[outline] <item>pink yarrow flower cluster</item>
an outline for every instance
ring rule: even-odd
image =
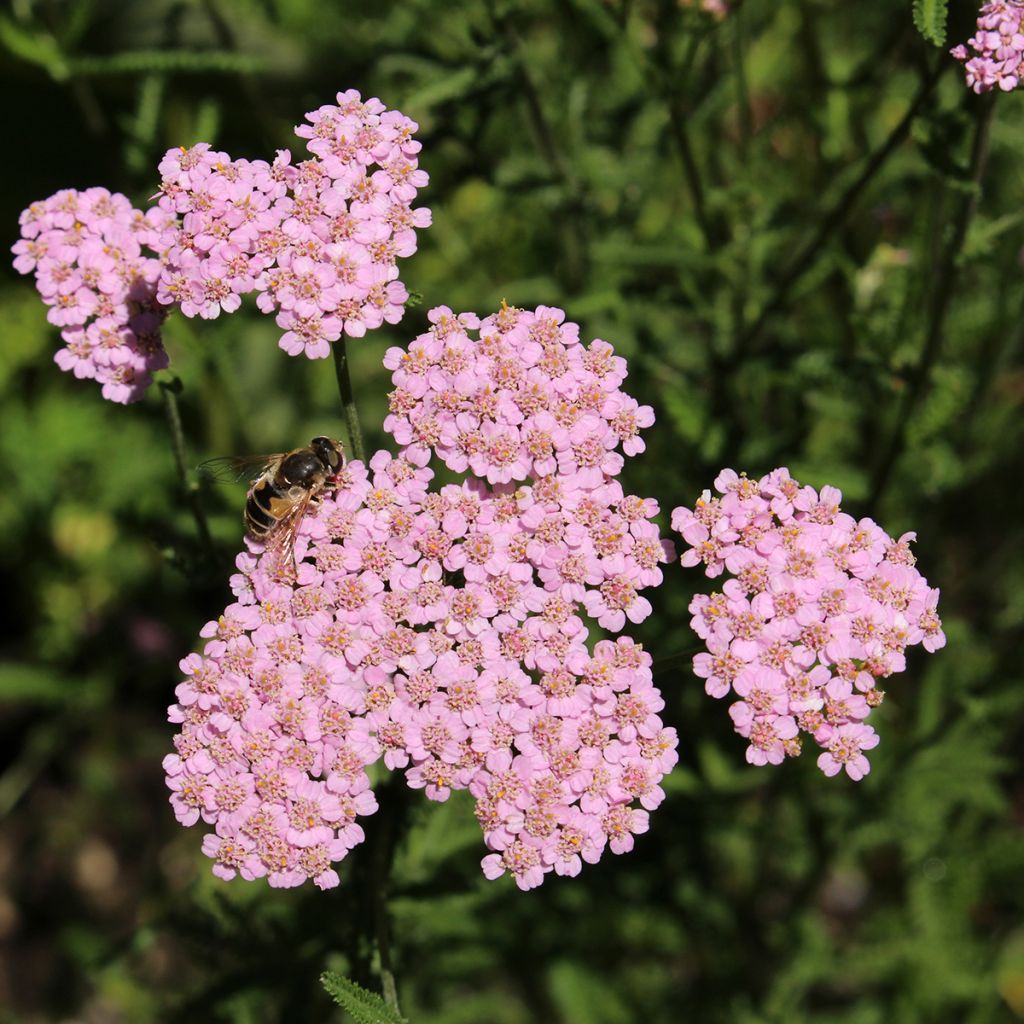
[[[620,389],[627,366],[608,343],[597,339],[583,346],[576,323],[566,322],[563,310],[542,306],[531,312],[505,306],[497,313],[482,321],[473,313],[455,314],[447,307],[438,307],[428,314],[434,327],[407,347],[387,350],[384,365],[394,371],[390,410],[384,426],[400,444],[432,451],[453,471],[471,473],[493,484],[553,476],[579,487],[592,489],[621,472],[624,455],[635,455],[646,450],[639,431],[655,421],[651,407],[642,406]]]
[[[17,271],[35,274],[37,288],[66,344],[55,357],[59,366],[77,377],[99,380],[104,398],[127,404],[142,397],[154,371],[168,366],[160,326],[175,305],[187,316],[211,319],[239,308],[243,296],[257,291],[257,305],[285,331],[279,343],[289,354],[323,359],[342,334],[353,337],[402,318],[408,293],[398,278],[397,261],[416,252],[416,230],[430,225],[430,210],[411,206],[428,177],[418,166],[415,122],[373,98],[364,101],[351,89],[309,115],[295,133],[306,141],[311,158],[293,166],[290,151],[280,150],[273,163],[232,158],[204,144],[169,150],[158,167],[162,176],[158,205],[144,212],[133,208],[127,198],[104,189],[64,190],[27,208],[21,215],[21,239],[13,248]]]
[[[964,44],[960,44],[950,51],[954,57],[964,63],[967,84],[975,93],[983,93],[997,87],[1004,92],[1015,90],[1021,82],[1021,64],[1024,57],[1024,31],[1021,26],[1024,15],[1024,3],[1019,0],[998,0],[983,4],[978,14],[976,34]]]
[[[441,569],[463,575],[464,592],[453,596],[450,631],[460,660],[483,646],[480,681],[495,687],[490,714],[464,722],[481,763],[469,783],[490,855],[482,862],[488,878],[511,872],[520,888],[532,888],[549,871],[573,875],[605,849],[625,853],[664,796],[658,782],[675,761],[676,735],[656,717],[664,702],[653,684],[649,657],[627,637],[589,649],[584,615],[613,632],[647,617],[652,609],[639,590],[662,582],[660,564],[673,556],[651,521],[659,509],[655,501],[625,494],[617,480],[626,456],[645,450],[638,431],[653,422],[653,413],[621,391],[627,365],[605,341],[580,344],[579,329],[557,308],[522,310],[504,306],[486,319],[440,307],[429,312],[432,328],[405,349],[390,349],[385,358],[395,385],[385,426],[410,456],[435,455],[454,471],[472,473],[471,493],[481,494],[482,508],[475,527],[442,560]],[[462,634],[463,601],[481,610],[468,635]]]
[[[160,208],[176,219],[160,239],[167,253],[160,281],[160,300],[180,304],[184,315],[211,318],[238,308],[242,296],[258,291],[257,305],[285,331],[279,344],[288,354],[324,358],[342,334],[353,337],[402,318],[408,293],[398,278],[397,261],[416,252],[416,229],[430,225],[430,210],[411,207],[419,189],[427,184],[427,174],[418,167],[417,124],[374,98],[363,101],[357,91],[351,90],[337,95],[337,105],[326,105],[306,115],[307,123],[296,128],[312,157],[293,166],[290,151],[280,150],[273,163],[232,158],[206,144],[168,151],[161,163]]]
[[[377,809],[366,770],[383,752],[369,716],[385,712],[394,695],[391,681],[412,631],[396,629],[388,565],[417,557],[403,541],[430,474],[404,461],[392,463],[384,452],[371,463],[372,477],[360,462],[349,463],[338,477],[335,490],[302,523],[295,543],[296,575],[285,573],[278,551],[262,556],[257,544],[239,556],[231,584],[236,600],[202,630],[206,646],[180,663],[186,677],[177,689],[169,720],[182,726],[164,766],[176,816],[187,827],[201,820],[211,828],[202,844],[218,878],[265,878],[274,887],[292,887],[310,879],[322,889],[339,884],[334,866],[365,837],[359,820]]]
[[[296,544],[297,572],[292,580],[281,574],[279,556],[261,556],[255,545],[239,558],[234,602],[203,631],[209,643],[181,664],[186,675],[169,716],[182,727],[164,764],[176,814],[185,826],[201,820],[214,828],[202,844],[219,877],[266,878],[274,886],[338,884],[334,866],[364,836],[357,819],[375,810],[365,769],[381,758],[430,799],[445,800],[454,789],[470,789],[491,855],[483,863],[489,878],[510,870],[522,888],[532,888],[550,871],[573,875],[604,851],[627,852],[664,795],[658,783],[675,762],[676,735],[657,716],[664,703],[653,685],[650,656],[626,637],[588,649],[581,607],[608,559],[614,569],[646,541],[652,506],[607,484],[602,505],[567,495],[564,504],[553,485],[491,491],[477,481],[426,491],[431,474],[415,451],[395,458],[380,451],[366,468],[349,462],[329,496],[303,521]],[[647,578],[653,584],[661,577],[655,563]],[[659,543],[656,562],[668,557]]]
[[[166,217],[160,209],[143,212],[134,208],[126,197],[98,187],[80,191],[67,189],[32,205],[20,215],[21,239],[13,246],[15,269],[24,274],[34,273],[36,286],[48,309],[47,320],[59,328],[65,345],[54,356],[59,367],[81,379],[94,379],[101,385],[103,398],[122,404],[141,399],[153,372],[168,365],[160,331],[166,311],[156,298],[156,282],[159,276],[158,239]]]
[[[871,770],[864,752],[878,744],[878,736],[864,721],[884,697],[876,682],[905,669],[905,649],[919,643],[930,653],[946,644],[937,610],[938,594],[918,571],[909,545],[916,535],[908,532],[895,541],[870,519],[857,520],[840,510],[841,492],[825,486],[820,493],[793,480],[783,467],[756,481],[726,469],[715,481],[718,497],[706,490],[693,508],[675,508],[671,524],[691,547],[680,558],[684,566],[704,565],[707,577],[732,574],[720,592],[693,598],[691,625],[708,649],[694,658],[694,669],[711,697],[738,696],[729,710],[737,732],[749,741],[745,759],[753,765],[776,764],[801,752],[800,733],[809,734],[823,750],[817,764],[829,777],[843,770],[856,781]]]
[[[550,872],[573,876],[608,850],[627,853],[665,795],[659,783],[675,762],[676,734],[658,718],[664,702],[653,683],[650,656],[626,636],[588,646],[588,616],[612,631],[647,617],[652,608],[639,591],[661,583],[661,565],[674,554],[655,528],[656,502],[625,493],[615,477],[623,462],[604,445],[607,417],[592,417],[605,459],[581,466],[574,457],[531,465],[528,481],[488,483],[478,478],[428,491],[430,444],[408,444],[396,458],[378,452],[368,468],[348,463],[329,494],[302,522],[296,547],[297,572],[290,582],[254,545],[239,561],[235,603],[205,632],[212,637],[201,659],[182,663],[187,674],[170,717],[183,726],[166,766],[173,804],[185,825],[201,819],[216,827],[203,846],[221,876],[267,877],[274,885],[337,883],[332,867],[362,833],[330,836],[326,814],[315,837],[288,831],[296,804],[316,788],[324,800],[366,792],[364,769],[379,758],[432,800],[446,800],[453,790],[469,789],[489,852],[482,864],[488,878],[509,872],[522,889],[534,888]],[[481,337],[505,372],[519,352],[524,388],[557,404],[559,417],[568,424],[625,397],[618,389],[626,369],[602,343],[589,370],[569,354],[565,372],[556,350],[582,349],[560,311],[542,308],[531,313],[506,308],[481,324]],[[455,326],[474,319],[435,310],[432,338],[444,350],[465,351]],[[215,795],[228,779],[245,800],[223,815]],[[318,851],[303,854],[306,838]],[[273,787],[258,781],[270,771]]]

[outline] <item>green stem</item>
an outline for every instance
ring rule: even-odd
[[[693,205],[695,218],[704,240],[705,246],[710,250],[715,249],[715,233],[707,210],[706,195],[700,170],[690,142],[686,116],[679,98],[674,96],[668,100],[669,122],[671,134],[679,153],[685,177]]]
[[[527,120],[534,138],[536,150],[549,167],[554,179],[562,186],[563,198],[557,213],[565,261],[566,283],[571,290],[579,290],[585,278],[587,254],[587,243],[582,196],[570,162],[565,157],[558,141],[558,136],[545,113],[540,91],[533,77],[526,55],[526,50],[512,19],[497,11],[493,2],[490,6],[490,18],[496,29],[505,35],[511,52],[515,57],[521,95],[526,104]]]
[[[954,220],[952,233],[937,267],[930,299],[927,332],[921,356],[911,375],[901,403],[893,433],[875,472],[870,502],[873,507],[881,498],[890,481],[892,471],[904,447],[908,425],[914,411],[927,389],[932,369],[941,351],[945,321],[959,275],[959,257],[965,241],[970,223],[976,211],[988,158],[990,130],[995,108],[995,96],[989,95],[979,102],[969,170],[970,184],[961,201]]]
[[[738,7],[732,14],[732,41],[737,95],[736,97],[739,132],[739,152],[745,167],[748,162],[748,152],[750,140],[753,134],[753,121],[746,69],[745,52],[746,48],[743,19]]]
[[[737,363],[757,340],[771,317],[785,306],[795,285],[814,265],[818,255],[831,235],[846,222],[862,193],[909,133],[913,121],[933,91],[948,61],[939,61],[927,75],[906,113],[884,142],[868,159],[861,173],[839,198],[820,222],[818,229],[793,260],[777,284],[774,293],[751,324],[738,338],[732,361]]]
[[[401,1017],[390,946],[390,916],[388,906],[389,884],[392,865],[407,807],[407,791],[403,778],[392,776],[379,790],[381,812],[376,821],[370,851],[370,896],[374,938],[378,955],[382,992],[385,1003]]]
[[[365,449],[349,372],[346,339],[343,335],[331,345],[334,361],[340,399],[352,455],[355,459],[365,462]]]
[[[389,932],[389,918],[386,897],[384,891],[376,891],[374,895],[375,938],[378,952],[383,998],[388,1007],[400,1015],[400,1008],[398,1000],[396,983],[391,960]]]
[[[689,132],[689,112],[684,100],[698,50],[704,38],[704,33],[692,33],[680,69],[654,67],[655,85],[664,96],[669,117],[670,134],[679,154],[696,221],[707,249],[714,252],[719,241],[715,226],[707,210],[706,193],[700,168],[692,147]]]
[[[214,546],[200,498],[199,488],[197,483],[189,478],[186,455],[184,435],[177,398],[183,389],[179,378],[175,377],[169,382],[160,382],[159,388],[170,433],[171,444],[178,477],[195,522],[200,542],[208,555],[214,556]]]

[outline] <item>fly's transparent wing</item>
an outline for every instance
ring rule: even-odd
[[[282,578],[291,581],[297,579],[297,568],[294,551],[294,545],[298,529],[309,507],[313,494],[308,490],[273,528],[264,545],[265,555],[269,557],[273,572]]]
[[[282,454],[244,456],[227,456],[213,458],[200,463],[196,468],[200,476],[210,480],[222,481],[236,483],[245,478],[252,480],[257,478],[271,466],[282,458]]]

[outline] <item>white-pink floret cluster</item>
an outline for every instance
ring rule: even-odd
[[[725,469],[715,481],[717,497],[706,490],[693,508],[675,508],[671,524],[691,547],[680,558],[684,566],[704,565],[707,576],[732,575],[720,592],[693,598],[691,624],[708,649],[694,658],[694,669],[711,697],[740,697],[729,709],[736,731],[749,741],[745,759],[753,765],[776,764],[801,752],[801,732],[810,735],[823,750],[817,764],[829,777],[843,770],[856,781],[871,770],[864,752],[878,745],[878,736],[864,721],[883,698],[877,682],[905,669],[905,649],[920,643],[930,653],[946,644],[937,610],[938,593],[917,570],[909,545],[916,535],[908,532],[895,541],[871,519],[856,520],[840,510],[841,492],[827,485],[819,492],[792,479],[783,467],[755,481]]]
[[[266,877],[274,885],[338,883],[334,865],[363,835],[354,818],[374,809],[364,769],[379,759],[432,800],[446,800],[453,790],[470,790],[489,853],[482,865],[488,878],[511,872],[520,888],[533,888],[550,872],[573,876],[607,850],[627,852],[665,796],[659,782],[676,761],[677,736],[658,717],[664,701],[653,683],[650,655],[626,636],[589,645],[588,617],[614,631],[652,611],[640,590],[658,585],[673,551],[652,523],[657,503],[625,493],[616,479],[621,457],[598,472],[570,461],[516,483],[473,479],[429,491],[431,447],[420,440],[393,456],[379,451],[366,470],[358,461],[347,464],[329,495],[304,519],[296,546],[297,576],[291,583],[255,548],[240,557],[235,602],[203,634],[211,637],[202,656],[191,655],[171,718],[183,726],[165,766],[179,820],[214,825],[203,846],[220,876]],[[532,346],[551,357],[575,331],[558,311],[542,308],[529,314],[507,308],[483,324],[492,356],[521,351],[531,366],[540,363]],[[558,396],[560,418],[569,423],[618,390],[625,368],[606,345],[579,390],[567,374],[522,377],[523,394]],[[432,335],[441,353],[467,351],[450,315],[435,311]],[[475,384],[496,383],[481,361]],[[516,393],[502,376],[506,401]]]
[[[159,276],[158,239],[166,218],[161,210],[137,211],[125,196],[97,187],[80,191],[68,188],[32,205],[20,214],[21,238],[13,247],[15,269],[23,274],[34,273],[36,288],[48,308],[47,319],[58,328],[65,345],[54,356],[59,367],[81,379],[94,379],[101,385],[103,398],[119,403],[131,403],[141,398],[155,371],[168,365],[160,331],[166,312],[156,298],[156,283]]]
[[[307,123],[295,128],[312,155],[293,166],[291,152],[282,149],[274,161],[235,159],[204,144],[168,151],[159,166],[162,178],[159,207],[175,219],[161,239],[166,255],[160,279],[160,300],[180,305],[183,314],[211,319],[238,308],[244,295],[258,292],[257,305],[283,329],[280,345],[288,354],[324,358],[341,335],[355,337],[402,318],[408,294],[398,277],[397,261],[416,252],[416,229],[430,225],[430,210],[411,206],[428,177],[418,166],[419,143],[413,139],[417,124],[374,98],[365,100],[351,89],[306,116]]]
[[[238,309],[244,295],[257,292],[257,306],[284,330],[279,345],[290,354],[324,359],[341,336],[355,337],[402,318],[409,292],[398,278],[397,261],[416,252],[416,231],[431,224],[430,210],[411,206],[428,177],[418,166],[416,123],[351,89],[309,115],[295,133],[306,142],[311,157],[293,166],[290,151],[281,150],[274,161],[235,159],[205,143],[168,150],[158,167],[162,177],[157,205],[145,211],[135,210],[125,196],[100,188],[64,190],[27,208],[21,215],[21,239],[13,246],[15,269],[35,276],[36,286],[66,345],[54,357],[59,366],[79,378],[97,379],[106,399],[126,404],[142,398],[154,371],[168,366],[160,326],[175,306],[186,316],[211,319]]]
[[[473,313],[454,314],[447,306],[430,310],[431,330],[415,339],[407,348],[389,348],[384,363],[393,373],[394,388],[384,428],[402,445],[434,450],[447,467],[497,484],[553,476],[581,487],[593,488],[622,471],[623,455],[635,455],[646,450],[639,431],[655,421],[652,409],[637,402],[620,389],[626,374],[626,363],[607,342],[596,339],[585,345],[580,342],[578,325],[566,321],[563,310],[542,306],[530,311],[506,307],[482,321]]]
[[[977,94],[997,88],[1005,92],[1015,90],[1021,82],[1021,64],[1024,59],[1024,31],[1021,26],[1024,15],[1024,4],[1019,0],[998,0],[983,4],[978,14],[976,34],[964,44],[960,44],[949,52],[964,64],[967,85]]]

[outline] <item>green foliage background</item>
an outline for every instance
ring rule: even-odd
[[[481,840],[465,793],[440,806],[411,799],[393,873],[394,956],[403,1013],[415,1024],[509,1024],[994,1022],[1024,1017],[1024,807],[1021,627],[1024,616],[1022,426],[1024,95],[971,96],[955,63],[915,32],[911,0],[747,0],[717,28],[670,0],[351,0],[13,0],[0,16],[0,75],[8,110],[0,222],[13,243],[19,209],[61,187],[103,184],[145,201],[165,147],[203,140],[252,158],[295,143],[290,126],[341,88],[357,87],[418,119],[435,223],[402,276],[425,299],[403,322],[350,345],[364,428],[378,446],[387,389],[382,353],[423,330],[430,305],[489,312],[500,302],[556,304],[631,359],[630,390],[657,410],[647,453],[627,464],[626,485],[671,507],[694,499],[724,464],[758,474],[784,463],[805,483],[840,485],[851,512],[874,515],[893,533],[916,528],[920,568],[942,591],[949,646],[934,657],[914,656],[873,721],[883,737],[864,783],[823,779],[810,756],[776,769],[748,768],[725,710],[683,666],[659,675],[682,751],[664,803],[635,852],[527,894],[480,876]],[[335,892],[280,891],[213,880],[194,831],[179,828],[166,801],[160,761],[171,745],[164,710],[201,625],[225,604],[227,571],[240,539],[241,488],[205,491],[219,559],[202,558],[176,475],[157,388],[138,407],[118,408],[50,363],[56,337],[30,284],[8,271],[2,280],[0,554],[7,582],[0,666],[0,1021],[330,1021],[338,1013],[316,979],[328,967],[379,989],[369,943],[366,867],[354,853]],[[341,428],[331,364],[286,358],[270,322],[253,312],[206,323],[173,318],[168,332],[191,458],[285,448]],[[708,581],[675,568],[654,596],[655,614],[636,632],[658,660],[691,646],[686,603]],[[953,0],[948,40],[970,35],[975,3]]]

